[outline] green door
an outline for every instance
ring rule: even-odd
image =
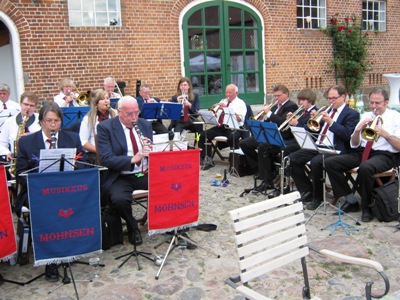
[[[191,8],[184,16],[182,26],[184,41],[184,64],[186,77],[191,78],[194,91],[199,94],[202,108],[207,108],[225,97],[225,88],[228,83],[235,83],[239,89],[239,96],[249,104],[259,104],[264,102],[264,82],[262,54],[261,21],[255,13],[247,7],[237,3],[226,1],[210,1]]]

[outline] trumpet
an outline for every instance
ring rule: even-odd
[[[266,113],[265,113],[264,109],[260,111],[254,116],[250,117],[250,120],[257,120],[264,117]],[[275,101],[275,102],[268,105],[269,108],[271,109],[278,104],[278,101]]]
[[[221,104],[224,104],[226,106],[228,103],[228,98],[225,98],[223,99],[219,102],[215,104],[209,108],[209,111],[211,111],[216,115],[218,110],[221,108]]]
[[[296,111],[292,113],[292,115],[285,120],[279,127],[278,130],[281,131],[287,131],[285,130],[289,129],[290,124],[289,124],[292,119],[296,117],[296,118],[300,117],[304,109],[302,104]]]
[[[320,130],[320,124],[322,117],[323,117],[322,112],[326,112],[333,106],[331,105],[329,106],[324,106],[317,111],[313,118],[308,120],[307,125],[310,131],[317,132]]]
[[[377,116],[376,116],[370,125],[363,129],[361,133],[363,139],[364,139],[368,141],[374,141],[376,142],[379,138],[379,136],[375,130],[376,125],[377,125],[380,119],[381,123],[382,124],[383,124],[383,120],[381,116],[379,115]]]

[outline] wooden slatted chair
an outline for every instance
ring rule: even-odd
[[[309,253],[309,249],[317,251],[322,255],[346,263],[359,265],[371,268],[380,274],[385,284],[385,290],[383,295],[374,295],[371,291],[372,282],[366,283],[366,295],[367,299],[383,297],[389,290],[389,281],[380,263],[370,260],[348,256],[327,250],[317,250],[308,246],[302,202],[295,201],[300,197],[298,191],[233,210],[228,213],[232,221],[235,234],[235,239],[239,260],[240,276],[232,277],[225,281],[248,299],[270,299],[260,294],[248,286],[249,282],[254,279],[300,259],[304,278],[304,286],[302,290],[302,299],[310,299],[310,290],[306,262],[306,258]]]

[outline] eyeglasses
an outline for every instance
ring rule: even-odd
[[[130,117],[133,116],[138,116],[141,112],[140,110],[135,112],[126,112],[121,109],[118,109],[125,114]]]
[[[44,119],[46,120],[42,120],[47,124],[53,124],[51,123],[57,124],[61,123],[61,120],[59,119],[56,120],[52,119]]]
[[[340,96],[334,97],[330,97],[326,98],[330,101],[333,100],[336,100],[342,96],[341,94]]]
[[[25,106],[28,106],[34,108],[37,106],[36,104],[24,103],[25,102],[21,103]]]

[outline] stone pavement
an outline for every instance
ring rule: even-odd
[[[211,186],[211,181],[215,179],[216,173],[222,173],[229,165],[223,162],[216,162],[216,166],[206,171],[201,170],[200,183],[200,223],[211,223],[217,225],[217,231],[207,232],[191,229],[188,235],[210,251],[199,249],[183,251],[183,256],[187,258],[187,262],[180,262],[181,253],[176,248],[167,260],[158,280],[154,279],[159,267],[154,262],[139,257],[142,270],[138,270],[135,258],[131,258],[123,267],[117,268],[122,260],[114,260],[117,256],[132,251],[133,247],[125,240],[124,245],[117,245],[101,254],[101,262],[106,265],[99,270],[100,277],[92,282],[76,282],[80,299],[149,299],[153,300],[170,299],[192,300],[199,299],[245,299],[224,283],[225,279],[238,273],[237,259],[235,250],[233,233],[227,212],[232,209],[264,200],[266,196],[250,194],[238,197],[243,190],[253,186],[252,175],[240,178],[230,177],[230,184],[226,187]],[[385,299],[400,299],[400,267],[398,263],[400,254],[400,232],[393,227],[399,222],[379,223],[376,219],[370,223],[363,223],[356,225],[354,220],[344,216],[343,221],[356,227],[358,231],[350,231],[348,236],[340,227],[330,236],[330,231],[320,229],[337,221],[337,216],[319,211],[306,226],[310,243],[321,248],[323,247],[344,253],[377,260],[383,265],[391,283],[390,297]],[[365,282],[373,278],[377,282],[372,286],[379,289],[382,285],[379,277],[367,269],[356,266],[329,264],[313,253],[308,260],[311,293],[323,299],[364,299]],[[278,299],[300,299],[302,282],[300,263],[278,270],[252,284],[253,288],[264,291],[267,296]],[[1,284],[0,299],[75,299],[75,292],[72,284],[63,285],[50,294],[48,292],[58,286],[59,283],[49,283],[43,277],[27,286],[19,286],[8,283]],[[32,261],[26,266],[10,266],[6,263],[0,263],[0,272],[7,280],[26,281],[44,272],[44,267],[33,267]],[[148,236],[146,225],[142,229],[144,244],[137,250],[154,252],[153,247],[166,237],[162,235]],[[91,279],[94,273],[92,267],[80,264],[72,264],[75,280]],[[167,251],[166,243],[156,250],[156,255],[162,255]],[[353,213],[354,218],[360,217],[360,213]],[[210,252],[217,253],[222,257],[218,258]],[[311,213],[306,211],[307,217]]]

